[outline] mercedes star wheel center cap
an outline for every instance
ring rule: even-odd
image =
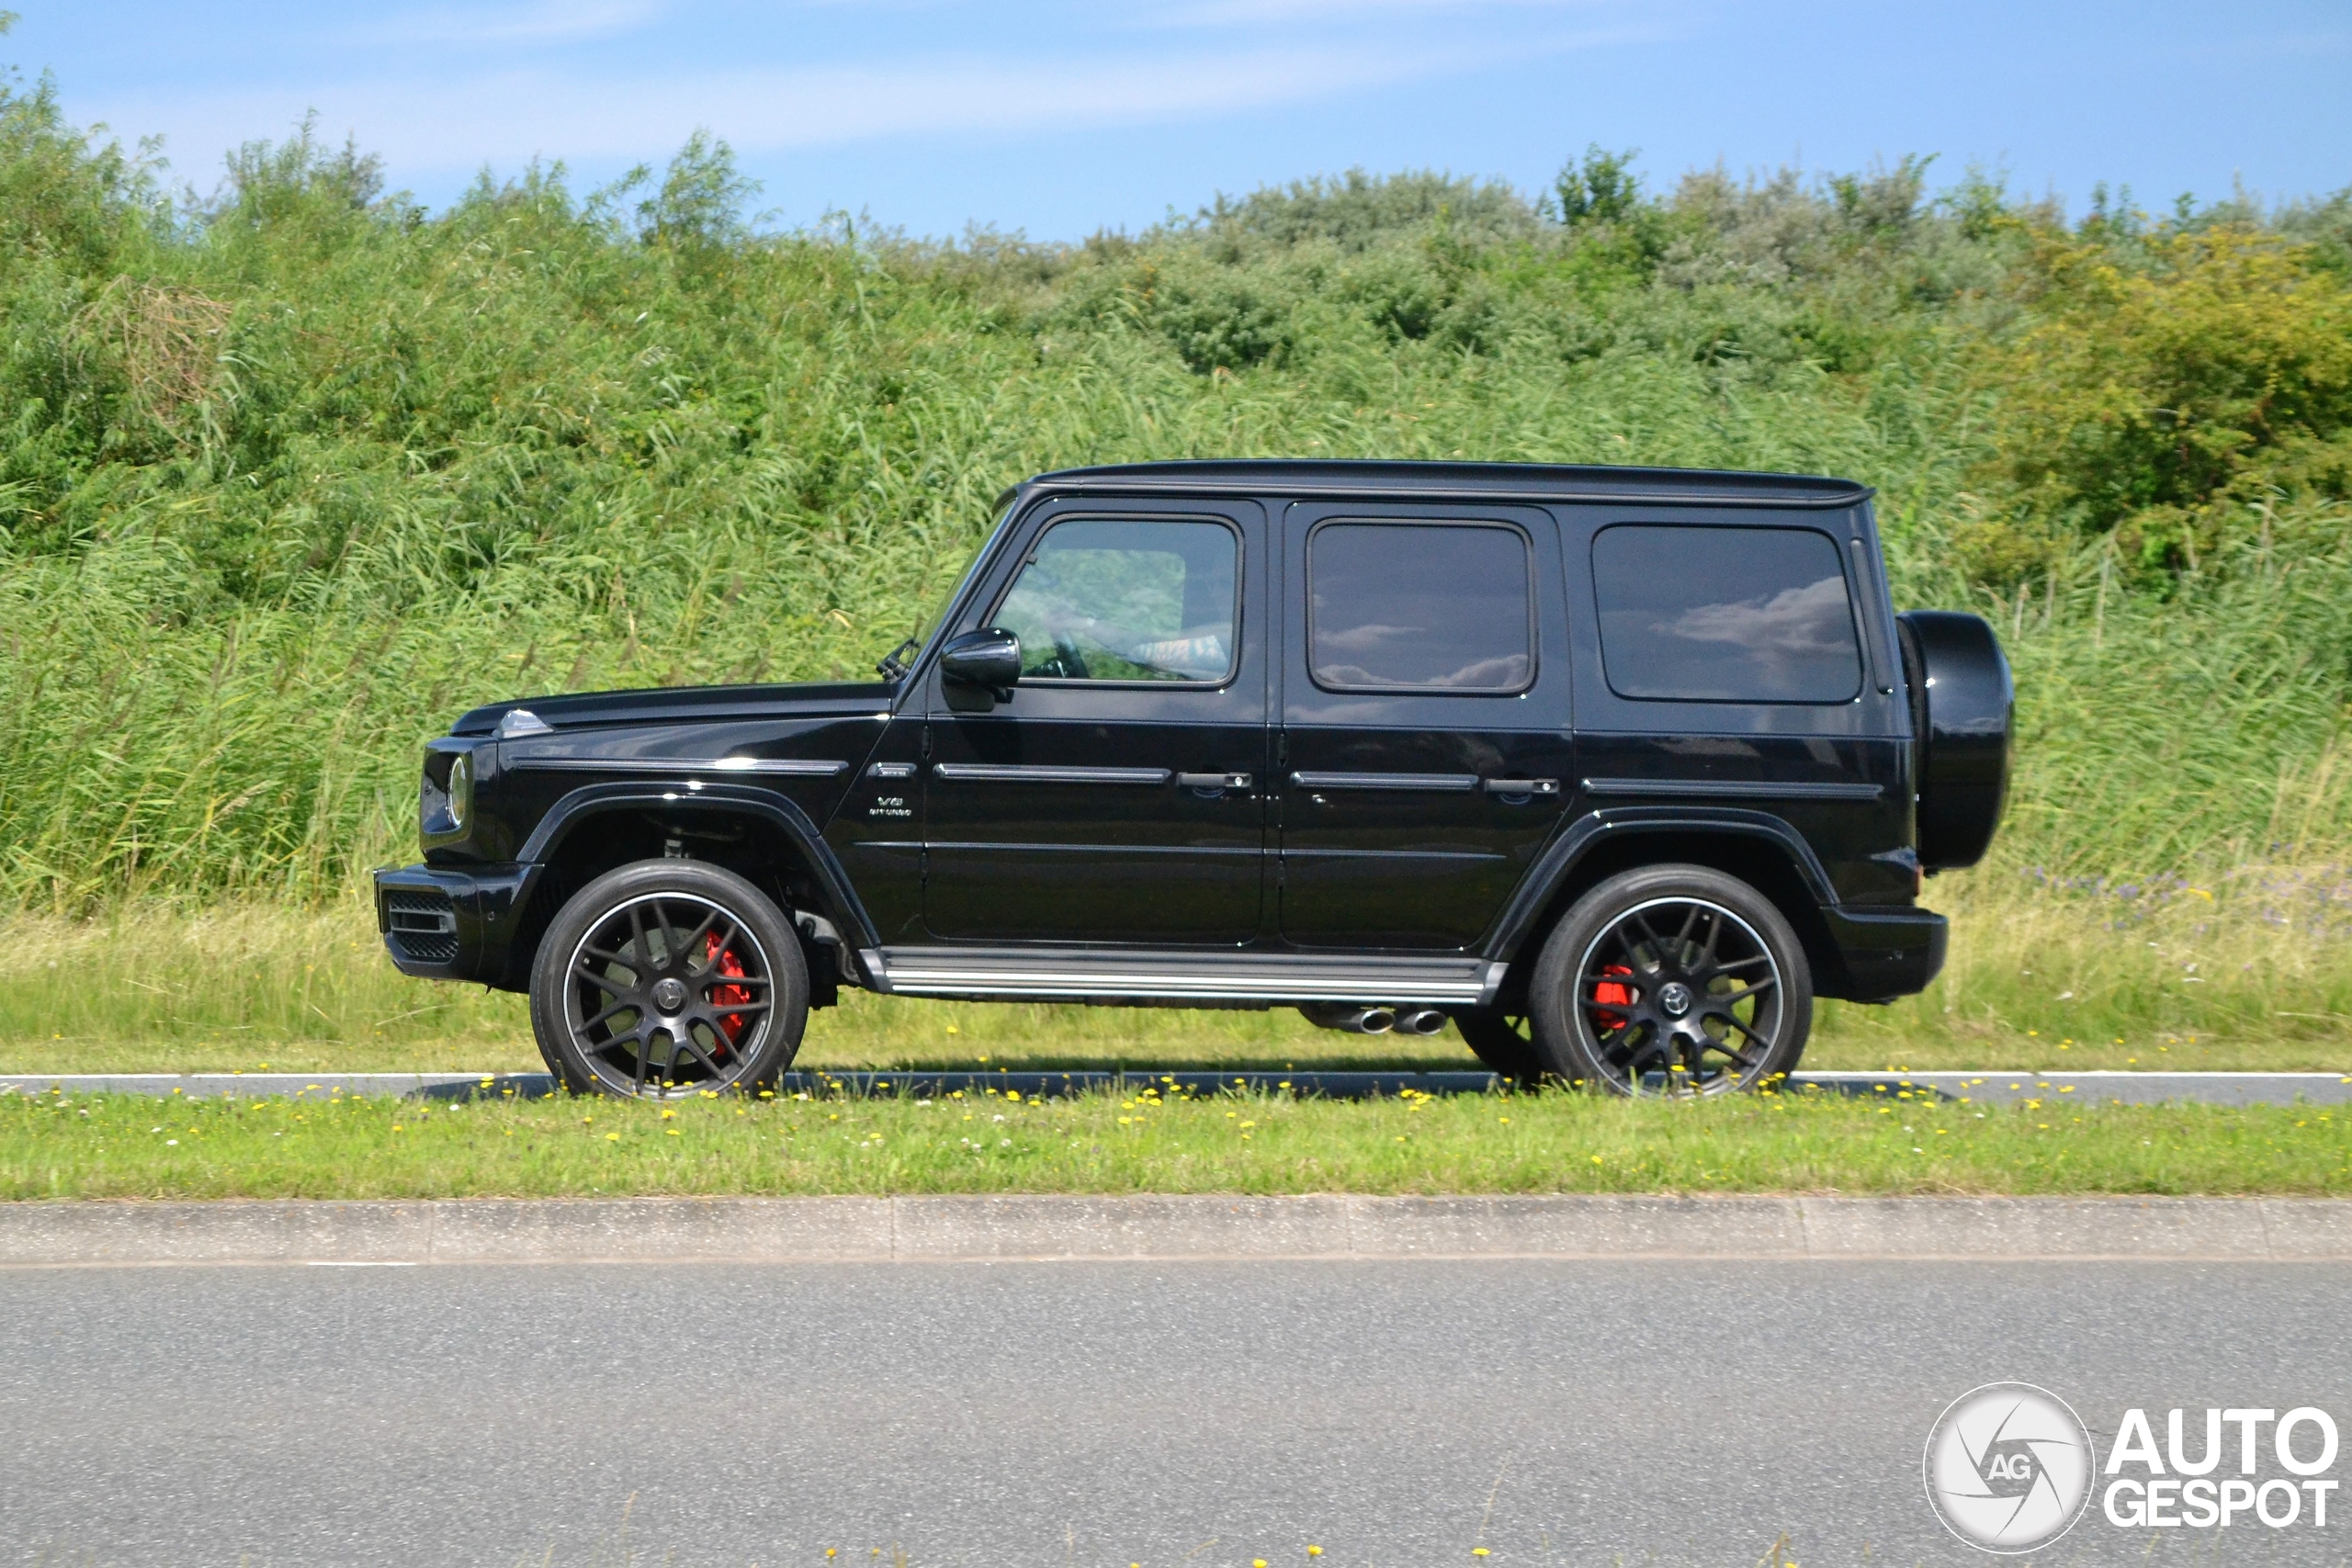
[[[1659,1005],[1669,1017],[1680,1018],[1690,1010],[1693,999],[1691,990],[1679,981],[1667,983],[1658,992]]]
[[[663,978],[656,983],[652,991],[652,998],[657,1007],[664,1013],[675,1014],[684,1008],[687,998],[687,992],[683,983],[674,978]]]

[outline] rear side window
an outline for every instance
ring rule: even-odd
[[[1606,676],[1612,692],[1634,699],[1756,703],[1834,704],[1854,699],[1861,687],[1861,663],[1840,550],[1827,535],[1807,528],[1620,525],[1602,529],[1594,538],[1593,570]]]
[[[1532,577],[1528,539],[1516,528],[1492,524],[1336,522],[1317,525],[1307,542],[1308,639],[1311,671],[1317,684],[1331,690],[1414,690],[1451,694],[1511,694],[1532,683],[1534,663]]]

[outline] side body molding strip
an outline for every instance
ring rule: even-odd
[[[1480,781],[1477,775],[1393,773],[1297,772],[1291,774],[1293,784],[1305,789],[1427,792],[1431,793],[1470,793],[1479,788]]]
[[[1167,769],[968,763],[933,763],[934,775],[952,781],[976,782],[1157,786],[1168,783],[1174,774]]]
[[[503,757],[502,766],[513,770],[553,772],[591,772],[607,773],[654,773],[665,775],[757,775],[807,777],[831,777],[845,772],[850,764],[846,761],[820,759],[764,759],[736,757],[707,760],[579,756],[535,757],[526,755]]]
[[[1584,790],[1591,795],[1665,799],[1723,799],[1876,800],[1885,792],[1880,784],[1748,781],[1705,781],[1618,778],[1589,778],[1582,781]]]

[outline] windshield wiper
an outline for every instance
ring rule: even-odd
[[[901,656],[910,656],[920,652],[922,645],[918,638],[910,637],[888,653],[876,666],[877,671],[887,682],[895,682],[903,679],[910,671]]]

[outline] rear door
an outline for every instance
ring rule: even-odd
[[[1009,700],[979,712],[933,685],[924,778],[924,924],[933,937],[951,942],[1238,945],[1259,933],[1264,857],[1263,782],[1268,760],[1266,612],[1267,537],[1263,511],[1253,502],[1085,499],[1051,502],[1028,519],[1008,566],[956,632],[997,625],[1021,637],[1023,673]]]
[[[1296,945],[1445,950],[1467,947],[1486,930],[1556,826],[1572,772],[1568,674],[1557,528],[1544,510],[1503,506],[1300,503],[1290,506],[1283,520],[1284,618],[1280,753],[1280,927]]]

